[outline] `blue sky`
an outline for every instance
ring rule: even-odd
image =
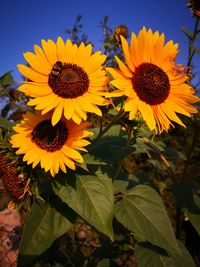
[[[146,1],[148,0],[122,0],[51,0],[1,0],[0,5],[1,10],[0,21],[1,38],[0,51],[0,76],[9,70],[13,70],[13,76],[17,82],[22,79],[16,65],[20,63],[25,63],[23,53],[29,51],[33,51],[34,44],[41,44],[41,39],[52,39],[55,41],[59,35],[65,39],[69,37],[65,32],[65,28],[71,28],[77,15],[81,14],[84,31],[89,35],[89,39],[95,44],[94,50],[101,49],[102,31],[100,27],[100,23],[105,15],[109,16],[109,26],[113,28],[120,24],[126,24],[131,32],[133,31],[138,33],[142,26],[165,33],[166,40],[172,40],[179,43],[179,48],[180,52],[178,57],[177,63],[187,64],[187,38],[181,31],[183,27],[193,30],[194,21],[189,9],[186,8],[187,0],[170,0],[166,1],[154,0]]]

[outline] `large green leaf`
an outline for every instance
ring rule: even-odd
[[[137,244],[134,248],[134,253],[136,257],[138,267],[147,267],[145,266],[152,267],[195,267],[195,264],[191,256],[187,250],[180,241],[179,244],[179,248],[181,252],[181,254],[176,254],[172,256],[167,255],[164,251],[162,251],[158,248],[149,244],[141,245]]]
[[[99,175],[98,176],[84,175],[83,176],[77,175],[76,190],[70,186],[64,187],[60,190],[59,197],[71,208],[75,211],[85,220],[96,228],[101,232],[113,239],[112,221],[113,217],[113,192],[112,181],[105,175]]]
[[[49,203],[41,199],[33,204],[27,223],[25,225],[23,232],[19,254],[19,267],[26,266],[30,262],[37,256],[44,252],[53,242],[57,238],[63,234],[69,229],[71,225],[70,221],[59,213],[56,209],[51,207]]]
[[[179,248],[169,219],[166,212],[161,199],[155,190],[148,186],[144,185],[138,185],[133,188],[127,192],[124,196],[123,200],[116,203],[115,211],[115,215],[118,221],[131,231],[134,232],[136,239],[144,241],[148,241],[172,253],[175,252],[179,253]]]

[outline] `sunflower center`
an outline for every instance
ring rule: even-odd
[[[159,67],[151,63],[143,63],[137,67],[132,82],[134,89],[140,99],[148,104],[153,105],[157,105],[163,102],[167,98],[169,94],[170,86],[169,79],[166,73]]]
[[[59,61],[57,61],[53,66],[53,67],[50,74],[49,75],[48,83],[51,88],[55,94],[63,98],[75,98],[82,95],[88,90],[89,84],[89,79],[87,74],[82,67],[80,67],[75,64],[67,63],[63,63]]]
[[[65,142],[66,142],[68,135],[68,131],[66,127],[64,122],[60,121],[54,126],[52,126],[51,121],[52,120],[45,120],[41,122],[33,129],[32,134],[32,141],[38,146],[42,149],[47,151],[50,152],[54,152],[61,149]]]

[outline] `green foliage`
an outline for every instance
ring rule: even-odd
[[[59,192],[59,196],[63,202],[67,204],[71,208],[75,211],[85,220],[95,227],[99,231],[103,233],[109,237],[109,238],[113,239],[112,221],[113,215],[113,194],[112,181],[105,175],[99,173],[99,174],[95,176],[87,175],[76,175],[76,189],[68,185],[67,187],[62,187]]]
[[[7,130],[11,130],[13,126],[13,123],[6,119],[0,116],[0,127]]]
[[[158,195],[153,189],[148,186],[144,185],[138,185],[125,193],[122,200],[116,203],[115,211],[115,215],[118,221],[134,233],[135,238],[141,241],[148,241],[172,253],[179,253],[179,249],[174,235],[173,230],[165,209],[163,205],[162,201]],[[159,221],[158,218],[158,213],[159,215]]]
[[[19,266],[25,266],[29,263],[33,261],[35,257],[36,257],[46,250],[53,242],[57,238],[63,234],[68,230],[71,225],[71,222],[59,212],[54,208],[52,208],[50,204],[47,200],[45,201],[40,199],[36,201],[32,206],[31,211],[29,215],[28,220],[24,228],[22,238],[20,249]]]
[[[2,88],[6,88],[14,84],[14,80],[11,74],[11,71],[4,74],[4,75],[0,77],[0,87]]]
[[[195,267],[195,265],[191,256],[181,242],[178,242],[180,253],[177,255],[176,253],[172,255],[166,254],[166,252],[155,246],[149,243],[137,244],[135,247],[135,252],[136,258],[138,261],[138,267],[147,267],[145,266],[152,267],[175,267],[173,266],[180,267]]]

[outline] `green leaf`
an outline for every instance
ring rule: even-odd
[[[102,165],[107,165],[107,163],[95,157],[95,156],[88,153],[89,154],[85,154],[83,155],[84,161],[87,163],[85,164],[92,165],[99,165],[97,166]]]
[[[77,175],[76,190],[70,186],[64,186],[62,190],[59,194],[59,196],[62,200],[64,202],[77,213],[85,220],[100,231],[112,239],[113,239],[112,221],[113,217],[113,193],[112,180],[105,175],[99,175],[98,176],[84,175],[83,176]]]
[[[135,154],[146,153],[153,150],[148,144],[149,143],[145,142],[143,138],[139,137],[137,138],[136,139],[136,143],[132,146],[136,149],[135,150],[133,153]]]
[[[192,224],[200,236],[200,199],[198,195],[194,193],[195,191],[194,185],[190,182],[185,182],[187,183],[175,183],[172,188],[173,193],[178,203],[183,211],[189,218]]]
[[[11,71],[8,72],[4,74],[4,75],[0,77],[0,87],[4,87],[4,88],[9,86],[13,84],[14,84],[14,80],[11,74]]]
[[[102,136],[106,137],[104,136],[119,136],[121,130],[121,126],[119,125],[114,125]],[[99,132],[99,127],[95,128],[92,128],[91,130],[94,134],[91,138],[91,139],[95,139],[97,136]],[[104,130],[104,126],[103,129],[101,130]]]
[[[191,45],[188,46],[191,48],[192,52],[193,50],[196,54],[200,55],[200,49],[198,49],[195,47],[193,47],[195,46],[191,44]]]
[[[119,192],[124,192],[128,186],[129,185],[129,181],[119,180],[114,180],[113,184],[113,188],[114,194],[121,193]]]
[[[109,267],[110,265],[110,260],[108,259],[104,259],[100,261],[97,265],[97,267]]]
[[[54,240],[66,232],[71,226],[70,221],[59,213],[56,209],[51,207],[49,203],[41,199],[33,204],[27,223],[26,223],[23,231],[20,249],[19,254],[19,266],[21,267],[25,266],[35,258],[45,251],[49,247],[50,247]]]
[[[182,30],[186,35],[189,39],[193,39],[193,33],[188,30],[187,28],[183,27]]]
[[[12,127],[15,125],[12,123],[8,120],[0,116],[0,127],[5,129],[8,130],[12,130]]]
[[[143,241],[148,241],[168,251],[173,253],[175,250],[178,254],[179,250],[178,245],[169,219],[161,199],[155,190],[148,186],[144,185],[138,185],[133,188],[127,192],[124,196],[123,200],[116,203],[115,211],[115,215],[118,221],[131,231],[134,232],[136,239]]]
[[[120,160],[124,159],[126,156],[133,152],[134,148],[130,147],[126,147],[126,138],[122,135],[118,136],[106,136],[101,139],[95,146],[91,153],[93,156],[101,161],[103,161],[112,164],[119,161]]]
[[[134,252],[137,261],[138,267],[147,267],[145,266],[152,267],[195,267],[195,264],[191,256],[187,250],[180,241],[179,243],[178,243],[181,254],[174,255],[172,256],[168,255],[163,251],[157,247],[154,246],[148,243],[144,244],[137,244],[134,248]]]

